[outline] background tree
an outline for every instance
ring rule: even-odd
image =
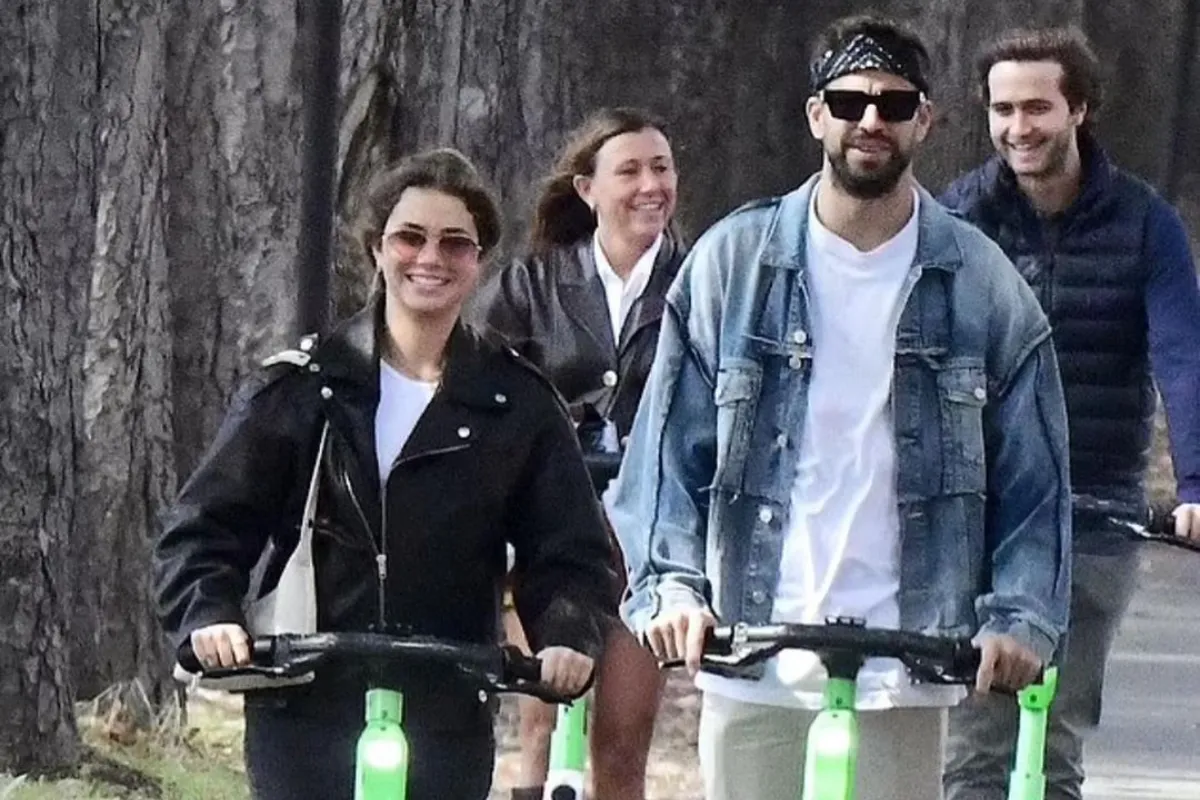
[[[45,764],[72,758],[71,688],[86,699],[110,685],[137,679],[154,701],[167,694],[166,655],[148,602],[147,555],[158,517],[214,432],[233,388],[255,362],[294,337],[299,206],[304,34],[315,0],[78,0],[6,0],[0,6],[0,246],[5,317],[0,327],[0,464],[0,613],[0,690],[0,715],[12,721],[0,734],[0,768],[45,752]],[[341,220],[353,217],[352,201],[374,168],[418,147],[452,143],[473,158],[499,189],[507,216],[505,254],[519,250],[535,185],[571,128],[598,105],[636,103],[667,119],[681,170],[681,218],[691,235],[748,198],[791,189],[820,165],[803,116],[809,41],[832,18],[879,5],[858,0],[588,0],[343,0],[340,75],[336,193]],[[1014,24],[1078,23],[1089,33],[1110,70],[1110,95],[1098,129],[1118,161],[1160,186],[1200,231],[1200,115],[1187,90],[1200,71],[1198,0],[895,0],[886,10],[918,27],[932,47],[938,124],[917,166],[919,177],[934,191],[991,152],[970,66],[981,41]],[[338,249],[337,311],[342,317],[362,300],[368,280],[344,243]]]

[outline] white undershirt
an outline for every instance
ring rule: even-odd
[[[917,192],[912,217],[897,235],[870,252],[862,252],[824,226],[816,217],[814,192],[809,211],[806,246],[807,282],[814,359],[795,482],[792,490],[772,622],[820,624],[833,615],[863,618],[869,627],[898,628],[900,551],[894,435],[890,408],[897,324],[918,242]],[[789,649],[770,661],[764,679],[755,683],[701,676],[701,687],[743,701],[812,709],[821,707],[825,671],[814,653]],[[858,675],[859,709],[954,704],[963,695],[961,687],[912,686],[902,665],[894,660],[870,659]]]
[[[392,465],[398,457],[420,418],[436,392],[437,384],[416,380],[404,375],[381,359],[379,373],[380,399],[375,418],[375,443],[381,484],[386,483]]]
[[[664,240],[664,235],[660,234],[649,248],[639,257],[627,279],[623,279],[614,269],[603,251],[598,236],[593,235],[593,254],[599,276],[604,287],[613,333],[614,342],[619,342],[622,328],[625,320],[633,304],[641,295],[647,286],[656,260]]]

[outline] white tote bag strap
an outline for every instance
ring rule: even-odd
[[[247,627],[252,635],[283,633],[312,633],[316,631],[317,616],[314,566],[312,560],[312,542],[322,462],[330,424],[324,422],[315,462],[313,467],[296,548],[286,563],[275,588],[266,595],[250,603],[246,609]],[[237,692],[307,683],[314,679],[313,673],[283,679],[257,675],[232,676],[225,678],[199,678],[175,664],[175,678],[182,682],[214,689]],[[257,596],[256,581],[252,581],[251,596]],[[263,560],[270,561],[269,547]]]
[[[318,502],[318,492],[322,462],[329,430],[329,424],[326,420],[323,426],[315,462],[312,472],[306,501],[301,521],[300,534],[295,556],[298,565],[307,566],[311,564],[312,556],[312,534]]]

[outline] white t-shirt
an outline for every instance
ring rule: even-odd
[[[911,219],[897,235],[870,252],[862,252],[824,226],[815,215],[815,193],[809,212],[806,255],[813,365],[796,475],[785,529],[780,574],[772,614],[774,622],[821,624],[832,615],[864,618],[868,627],[897,628],[899,624],[900,541],[896,485],[896,458],[891,410],[896,328],[910,285],[908,279],[918,245],[917,194]],[[700,687],[743,701],[804,708],[821,708],[825,671],[815,653],[789,649],[770,661],[763,681],[751,682],[701,676]],[[901,706],[952,705],[964,695],[962,687],[913,686],[902,664],[891,659],[871,659],[858,674],[858,708],[877,709]]]
[[[664,237],[661,233],[652,245],[639,257],[627,279],[623,279],[612,267],[600,244],[598,236],[593,236],[593,253],[598,273],[604,287],[613,333],[613,342],[619,342],[622,328],[625,320],[633,304],[641,295],[648,284],[656,258],[663,244]]]
[[[375,443],[381,484],[385,483],[394,463],[436,391],[438,384],[415,380],[401,373],[381,359],[379,373],[380,402],[377,408],[375,422]]]

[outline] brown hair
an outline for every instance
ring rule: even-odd
[[[1052,28],[1011,30],[1002,34],[983,49],[976,61],[976,72],[979,94],[985,104],[990,103],[988,80],[991,69],[998,63],[1008,61],[1024,62],[1047,61],[1059,64],[1063,71],[1060,88],[1072,112],[1084,104],[1088,106],[1089,117],[1100,108],[1103,100],[1102,74],[1099,61],[1084,33],[1074,26]]]
[[[354,230],[354,238],[367,262],[374,269],[373,250],[379,246],[386,221],[405,190],[412,188],[431,189],[462,200],[474,220],[480,239],[479,243],[485,255],[499,243],[501,232],[501,217],[494,197],[474,166],[461,152],[451,148],[439,148],[412,155],[384,169],[374,177],[361,201]]]
[[[573,244],[592,235],[596,227],[596,220],[592,211],[576,192],[574,185],[575,175],[594,175],[597,153],[608,140],[620,135],[650,129],[657,130],[669,139],[664,126],[659,119],[644,110],[626,107],[600,109],[592,114],[569,135],[566,146],[543,184],[536,204],[530,237],[531,246],[534,252],[542,254],[555,247]]]

